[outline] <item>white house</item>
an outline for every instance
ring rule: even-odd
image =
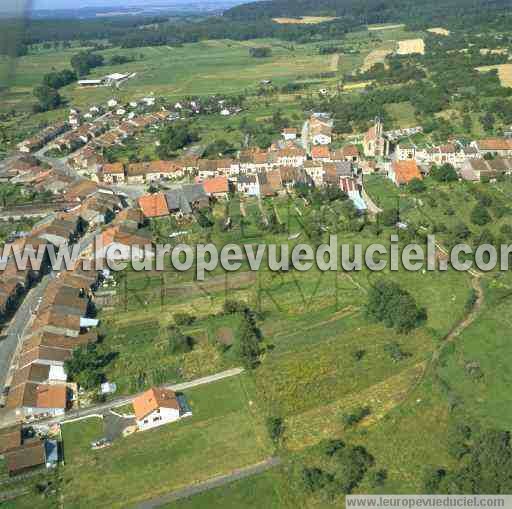
[[[113,99],[110,99],[107,103],[107,104],[109,108],[113,108],[117,106],[118,104],[117,100]]]
[[[192,412],[188,407],[183,397],[176,395],[175,391],[161,388],[151,388],[133,400],[133,406],[137,424],[140,431],[151,429],[169,423],[174,422],[184,417],[191,416]]]
[[[285,141],[289,141],[297,139],[298,132],[296,128],[284,128],[281,133]]]

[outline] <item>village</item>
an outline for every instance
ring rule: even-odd
[[[111,246],[116,247],[117,257],[127,260],[132,249],[156,242],[146,225],[154,219],[172,217],[179,223],[194,220],[194,213],[236,195],[246,200],[289,195],[299,186],[318,189],[335,188],[346,194],[360,215],[376,215],[381,211],[365,190],[365,179],[370,175],[380,175],[400,188],[427,177],[434,166],[450,165],[459,179],[471,182],[487,182],[512,173],[512,138],[477,139],[466,145],[452,139],[442,145],[421,148],[408,141],[409,137],[422,131],[421,126],[387,133],[380,119],[356,141],[333,149],[333,123],[329,113],[310,113],[300,128],[286,128],[267,150],[248,146],[231,158],[204,158],[192,152],[175,159],[125,163],[104,161],[103,152],[107,147],[118,146],[148,130],[179,120],[180,104],[173,112],[155,107],[156,98],[146,97],[139,102],[121,106],[114,98],[104,107],[94,107],[84,114],[72,108],[67,122],[50,126],[18,145],[18,153],[6,160],[0,174],[1,182],[52,195],[51,203],[4,207],[0,211],[2,220],[30,216],[36,222],[30,231],[14,233],[10,241],[11,255],[6,261],[0,285],[0,314],[4,328],[0,349],[9,363],[1,367],[3,408],[0,420],[0,454],[4,455],[10,475],[22,474],[37,466],[52,468],[59,462],[59,423],[94,411],[94,403],[81,403],[83,392],[76,382],[69,381],[64,365],[73,355],[74,349],[98,343],[100,299],[96,294],[109,286],[113,279],[108,270],[96,271],[84,270],[84,261],[107,257]],[[148,430],[193,415],[185,394],[169,388],[155,386],[129,399],[131,432]],[[46,256],[40,270],[20,270],[15,264],[15,253],[50,245],[57,248],[80,245],[80,259],[74,269],[54,273]],[[101,385],[102,394],[112,398],[116,389],[115,379]],[[96,448],[109,447],[111,441],[103,438],[92,445]],[[97,235],[102,238],[101,250],[96,252],[93,240]]]

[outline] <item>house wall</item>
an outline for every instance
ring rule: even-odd
[[[175,409],[161,408],[156,410],[141,420],[138,420],[137,423],[139,430],[143,431],[155,428],[159,426],[167,424],[179,420],[180,416],[179,411]]]

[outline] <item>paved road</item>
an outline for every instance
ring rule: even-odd
[[[38,300],[42,297],[50,281],[54,278],[54,274],[45,275],[36,287],[31,289],[24,299],[11,321],[3,333],[7,336],[6,339],[0,342],[0,382],[2,389],[9,384],[13,373],[11,373],[11,363],[15,353],[21,343],[21,338],[25,329],[31,320],[38,304]]]
[[[63,423],[67,421],[85,417],[93,415],[102,414],[116,408],[130,403],[138,396],[143,393],[136,394],[117,398],[108,402],[83,409],[68,412],[63,416],[58,416],[45,420],[37,421],[41,423]],[[191,381],[177,384],[172,384],[164,385],[165,388],[173,390],[177,392],[186,390],[194,387],[211,383],[231,377],[240,375],[245,370],[242,368],[234,368],[216,374]]]
[[[248,477],[262,473],[272,468],[281,464],[281,459],[277,457],[272,457],[260,463],[243,468],[235,470],[229,474],[215,477],[203,482],[198,483],[153,499],[138,504],[132,509],[155,509],[171,502],[192,496]]]

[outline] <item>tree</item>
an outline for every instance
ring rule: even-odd
[[[208,145],[205,150],[203,156],[207,158],[212,157],[217,157],[228,154],[231,155],[235,153],[236,151],[235,147],[230,143],[224,139],[220,139]]]
[[[70,62],[73,69],[78,77],[84,76],[88,74],[92,68],[98,67],[103,65],[104,59],[102,55],[95,53],[91,51],[82,51],[77,54],[73,55]]]
[[[447,472],[443,469],[428,468],[424,473],[423,482],[424,489],[426,494],[434,494],[438,493],[439,488],[442,481],[446,476]]]
[[[413,178],[409,183],[407,187],[410,192],[415,193],[421,193],[425,191],[426,190],[426,186],[423,180],[417,179],[419,178]]]
[[[458,176],[456,170],[451,164],[447,163],[439,167],[434,165],[431,170],[430,175],[433,179],[439,182],[452,182],[458,180]]]
[[[174,320],[177,326],[184,326],[191,325],[195,322],[196,318],[196,317],[188,313],[178,313],[174,314]]]
[[[350,446],[339,450],[336,456],[339,466],[336,475],[336,479],[343,494],[349,494],[357,487],[364,477],[369,467],[374,466],[374,458],[363,446]]]
[[[385,226],[395,226],[399,220],[399,213],[398,209],[394,208],[389,208],[391,209],[386,209],[382,212],[379,215],[379,222]]]
[[[370,474],[369,479],[370,486],[374,488],[378,488],[383,487],[387,478],[387,471],[383,469],[379,469],[381,470],[372,471]]]
[[[34,96],[38,99],[37,111],[43,111],[41,112],[57,109],[62,103],[62,99],[58,91],[46,85],[40,85],[35,87],[33,92]]]
[[[471,219],[472,223],[481,226],[488,224],[492,219],[489,213],[486,208],[479,205],[476,205],[473,209],[471,213]]]
[[[47,74],[43,77],[42,84],[54,89],[58,89],[63,87],[75,81],[76,80],[76,76],[74,72],[68,69],[65,69],[59,72],[52,72]]]
[[[82,387],[87,390],[93,389],[103,381],[104,376],[101,370],[110,362],[112,355],[103,355],[98,352],[96,345],[91,344],[80,347],[74,350],[71,358],[66,360],[64,364],[65,370],[69,378],[75,381]]]
[[[256,58],[267,58],[271,56],[272,52],[271,48],[267,47],[250,47],[249,52],[250,56]]]
[[[275,444],[279,443],[281,439],[285,429],[284,420],[280,417],[271,416],[266,419],[266,425],[268,433],[270,438]]]
[[[335,476],[317,467],[311,468],[304,468],[302,475],[305,490],[311,493],[314,493],[324,488],[328,485],[333,482]]]
[[[351,413],[343,415],[342,419],[345,429],[351,427],[360,422],[371,413],[371,409],[367,406],[363,407],[360,407],[356,409]]]
[[[324,454],[329,457],[333,457],[339,450],[345,447],[345,443],[338,439],[329,439],[321,442],[320,446]]]
[[[194,343],[193,338],[184,334],[176,327],[169,327],[169,336],[168,345],[170,353],[175,354],[180,354],[189,352],[193,349]]]
[[[251,316],[252,312],[244,312],[244,319],[240,328],[239,339],[239,355],[242,363],[246,369],[254,369],[258,364],[261,351],[260,344],[260,333],[254,322],[254,318]]]
[[[408,332],[417,327],[426,320],[426,310],[418,307],[412,295],[395,283],[381,280],[369,289],[368,302],[365,308],[366,316],[371,319],[379,322],[383,322],[386,327],[394,328],[398,331],[404,333]]]
[[[159,139],[159,144],[157,151],[158,156],[164,159],[169,159],[175,156],[176,151],[183,148],[189,144],[195,142],[200,138],[198,136],[194,131],[190,129],[189,125],[185,123],[177,123],[166,127],[162,130]]]

